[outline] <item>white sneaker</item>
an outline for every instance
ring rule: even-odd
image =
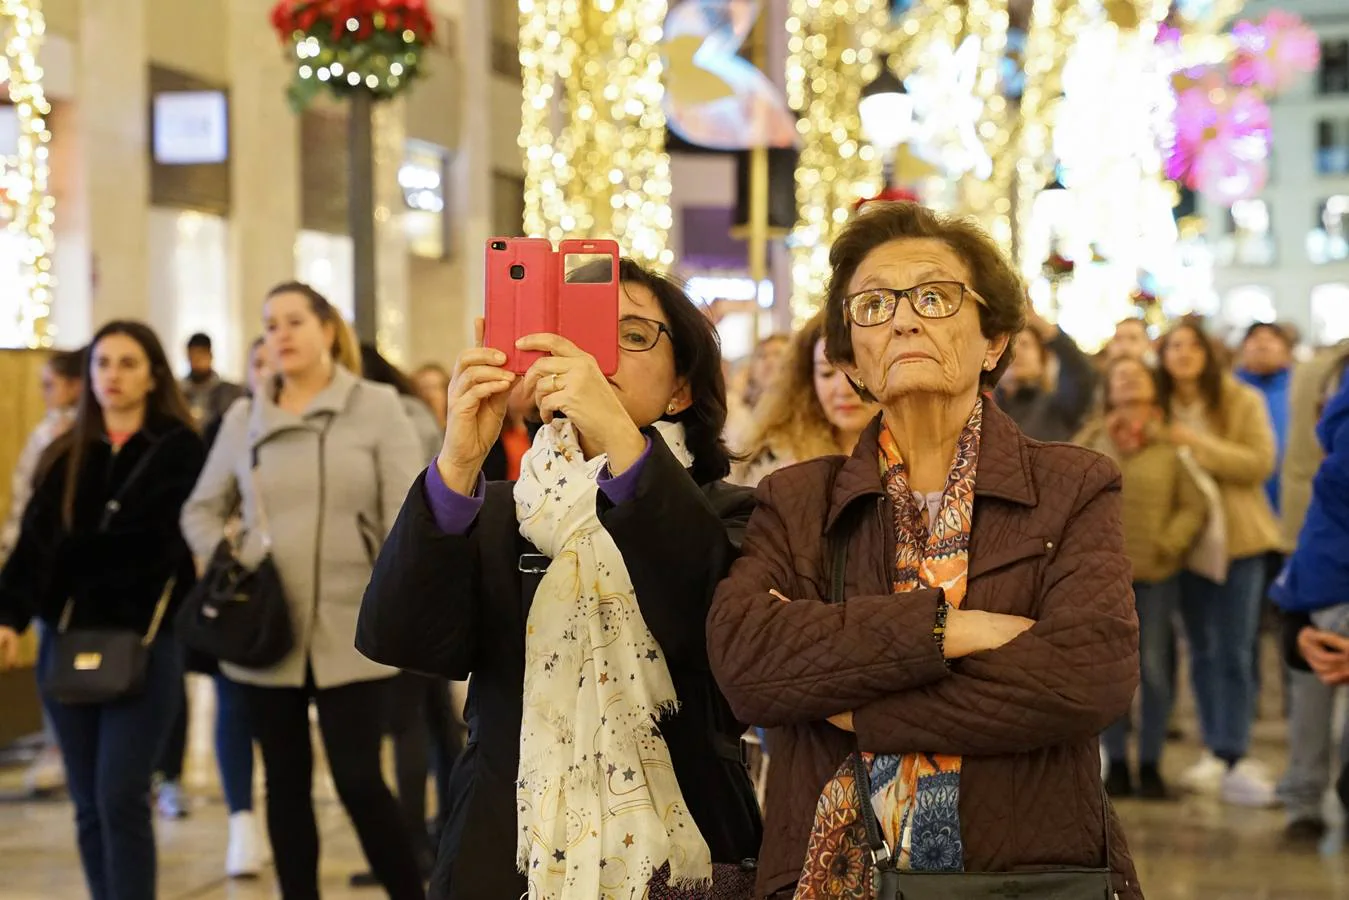
[[[180,785],[176,782],[164,781],[158,787],[156,794],[156,806],[162,818],[173,820],[187,817],[188,813]]]
[[[1209,795],[1218,795],[1228,772],[1227,764],[1206,750],[1199,761],[1184,772],[1178,781],[1182,789],[1188,792]]]
[[[1261,765],[1253,760],[1243,760],[1224,775],[1221,785],[1221,798],[1224,803],[1236,806],[1256,808],[1270,808],[1278,805],[1274,786]]]
[[[259,876],[262,866],[262,857],[255,820],[252,812],[247,811],[231,814],[229,818],[229,836],[225,866],[227,876],[231,878],[250,878]]]
[[[25,777],[25,789],[30,796],[38,796],[56,791],[65,787],[66,782],[63,762],[58,748],[53,745],[43,748],[28,770]]]

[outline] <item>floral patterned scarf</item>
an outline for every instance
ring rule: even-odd
[[[901,594],[920,588],[943,587],[947,603],[958,608],[965,597],[976,466],[981,434],[983,399],[979,398],[959,438],[954,459],[938,509],[930,525],[909,486],[904,463],[892,433],[882,429],[879,460],[884,487],[894,506],[897,541],[893,592]],[[871,800],[888,846],[899,848],[899,865],[919,871],[963,871],[963,847],[960,834],[959,803],[961,756],[924,753],[893,755],[863,753],[871,780]],[[856,792],[849,759],[823,789],[810,836],[804,869],[794,900],[870,900],[873,894],[865,829],[856,801]]]

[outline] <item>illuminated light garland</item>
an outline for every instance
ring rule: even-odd
[[[523,84],[522,125],[519,140],[525,163],[525,234],[557,241],[569,237],[614,237],[628,256],[662,270],[674,262],[666,241],[672,224],[670,162],[666,149],[660,45],[668,3],[664,0],[519,0],[520,23],[519,52]],[[563,125],[554,131],[554,114],[560,107]]]
[[[54,199],[49,192],[49,144],[51,135],[46,122],[51,111],[42,86],[43,72],[38,62],[38,54],[46,28],[40,0],[0,0],[0,20],[8,24],[8,37],[5,48],[9,95],[16,109],[18,126],[17,178],[9,197],[14,216],[9,228],[24,235],[22,285],[22,295],[19,301],[19,330],[29,348],[50,347],[54,333],[48,322],[51,313],[54,282],[52,270]]]
[[[797,222],[790,239],[792,280],[791,307],[794,323],[800,326],[822,306],[829,272],[828,251],[835,236],[846,222],[857,199],[876,195],[882,182],[882,159],[862,137],[858,109],[862,87],[876,78],[883,39],[888,27],[888,4],[882,0],[790,0],[788,23],[787,97],[790,106],[801,115],[797,125],[803,142],[796,171]]]
[[[963,177],[958,185],[961,209],[977,217],[995,240],[1006,250],[1011,248],[1012,234],[1010,190],[1015,170],[1015,163],[1008,152],[1013,145],[1012,112],[1002,90],[1002,73],[1010,20],[1007,0],[970,0],[964,18],[965,34],[979,38],[981,50],[975,92],[983,110],[975,128],[985,151],[993,161],[993,172],[987,180]]]
[[[1075,0],[1034,0],[1028,32],[1024,65],[1025,83],[1019,110],[1019,131],[1008,152],[1016,156],[1012,233],[1019,264],[1024,274],[1038,270],[1041,260],[1028,258],[1024,238],[1029,227],[1035,198],[1044,187],[1054,170],[1052,139],[1054,119],[1062,86],[1062,71],[1073,44],[1073,37],[1085,19],[1080,3]]]

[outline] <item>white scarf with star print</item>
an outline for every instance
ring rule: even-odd
[[[672,884],[710,883],[710,852],[688,811],[656,720],[677,708],[677,698],[663,654],[642,617],[629,573],[617,546],[599,520],[596,507],[597,479],[608,461],[604,456],[585,461],[571,423],[560,419],[541,429],[523,461],[514,493],[520,534],[552,560],[535,594],[527,620],[523,711],[517,791],[517,864],[528,879],[530,900],[624,900],[644,896],[652,872],[669,861]],[[661,422],[655,426],[676,458],[686,466],[691,464],[682,426]]]

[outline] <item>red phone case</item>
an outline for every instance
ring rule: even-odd
[[[603,375],[614,375],[618,364],[618,246],[612,240],[566,240],[556,252],[548,240],[539,238],[492,238],[486,246],[486,289],[484,345],[503,351],[508,357],[504,368],[521,375],[543,354],[516,350],[515,343],[522,336],[535,333],[554,333],[567,338],[595,358]],[[612,277],[607,284],[566,282],[569,255],[610,256]]]
[[[618,282],[619,252],[617,242],[610,240],[578,240],[563,240],[559,246],[560,271],[557,321],[559,333],[593,356],[603,374],[610,377],[617,372],[619,355],[619,287]],[[566,275],[571,268],[569,257],[575,256],[606,256],[610,258],[610,281],[606,283],[579,283],[566,281]]]
[[[543,354],[517,350],[514,344],[521,336],[556,331],[556,304],[549,300],[550,286],[554,281],[552,270],[557,260],[550,241],[540,238],[493,238],[487,243],[485,279],[486,285],[484,345],[506,353],[507,361],[503,368],[521,375]],[[523,268],[522,278],[511,278],[511,269],[517,265]]]

